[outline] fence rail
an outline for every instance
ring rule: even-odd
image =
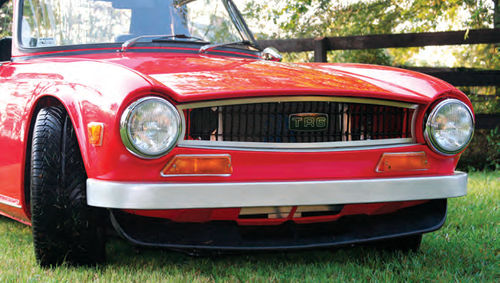
[[[476,124],[475,127],[479,129],[493,129],[499,126],[500,116],[500,114],[476,114],[475,116],[476,120]]]
[[[258,42],[261,47],[273,46],[282,52],[293,52],[316,51],[316,49],[331,50],[345,50],[366,49],[389,48],[416,47],[431,46],[454,45],[500,43],[500,28],[494,29],[477,29],[458,31],[434,32],[415,33],[393,34],[383,34],[359,36],[333,37],[320,37],[314,38],[292,39],[260,40]]]
[[[314,62],[327,62],[327,52],[331,50],[349,50],[391,48],[456,45],[485,44],[496,44],[500,43],[500,28],[492,29],[478,29],[457,31],[395,34],[387,34],[356,36],[334,37],[325,37],[294,39],[261,40],[257,43],[262,47],[272,46],[283,52],[299,52],[314,51]],[[500,70],[486,70],[467,68],[444,68],[422,67],[401,67],[408,69],[428,74],[437,77],[457,86],[500,86]],[[476,114],[476,128],[481,129],[490,129],[500,126],[500,114]]]
[[[495,86],[500,85],[500,70],[485,70],[470,68],[444,68],[422,67],[401,67],[403,68],[411,70],[428,74],[439,78],[448,82],[453,85],[458,86]]]

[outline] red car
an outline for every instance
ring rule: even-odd
[[[300,249],[344,245],[384,240],[394,249],[417,250],[423,234],[441,228],[446,218],[446,199],[466,195],[467,174],[454,171],[461,153],[472,139],[474,119],[471,104],[465,95],[446,82],[423,74],[389,67],[355,64],[281,63],[278,51],[268,48],[261,50],[232,0],[181,1],[177,0],[19,0],[14,2],[13,37],[0,40],[0,52],[3,62],[0,68],[0,214],[32,226],[36,258],[42,266],[56,265],[64,261],[75,264],[92,264],[104,261],[106,223],[111,223],[119,234],[138,245],[197,251]]]

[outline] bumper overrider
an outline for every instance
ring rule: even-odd
[[[87,179],[87,201],[90,206],[121,209],[169,209],[214,208],[309,205],[369,203],[452,198],[466,195],[467,189],[467,174],[462,172],[456,172],[450,175],[346,180],[288,182],[205,183],[153,183],[119,182],[91,179]]]

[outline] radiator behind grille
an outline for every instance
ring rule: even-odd
[[[185,140],[226,141],[284,143],[306,143],[367,140],[406,138],[411,138],[411,119],[414,110],[409,108],[355,103],[331,102],[312,101],[308,102],[275,102],[219,106],[189,109],[184,110],[187,126]],[[291,130],[289,126],[290,120],[290,115],[302,113],[319,113],[328,115],[328,126],[323,130]]]

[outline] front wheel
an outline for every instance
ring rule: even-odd
[[[31,156],[31,177],[30,182],[32,227],[34,246],[36,258],[40,265],[45,266],[59,265],[64,262],[75,265],[91,265],[105,261],[105,245],[103,232],[100,222],[100,210],[88,206],[86,200],[86,174],[75,132],[69,117],[63,107],[48,107],[39,110],[34,127]]]

